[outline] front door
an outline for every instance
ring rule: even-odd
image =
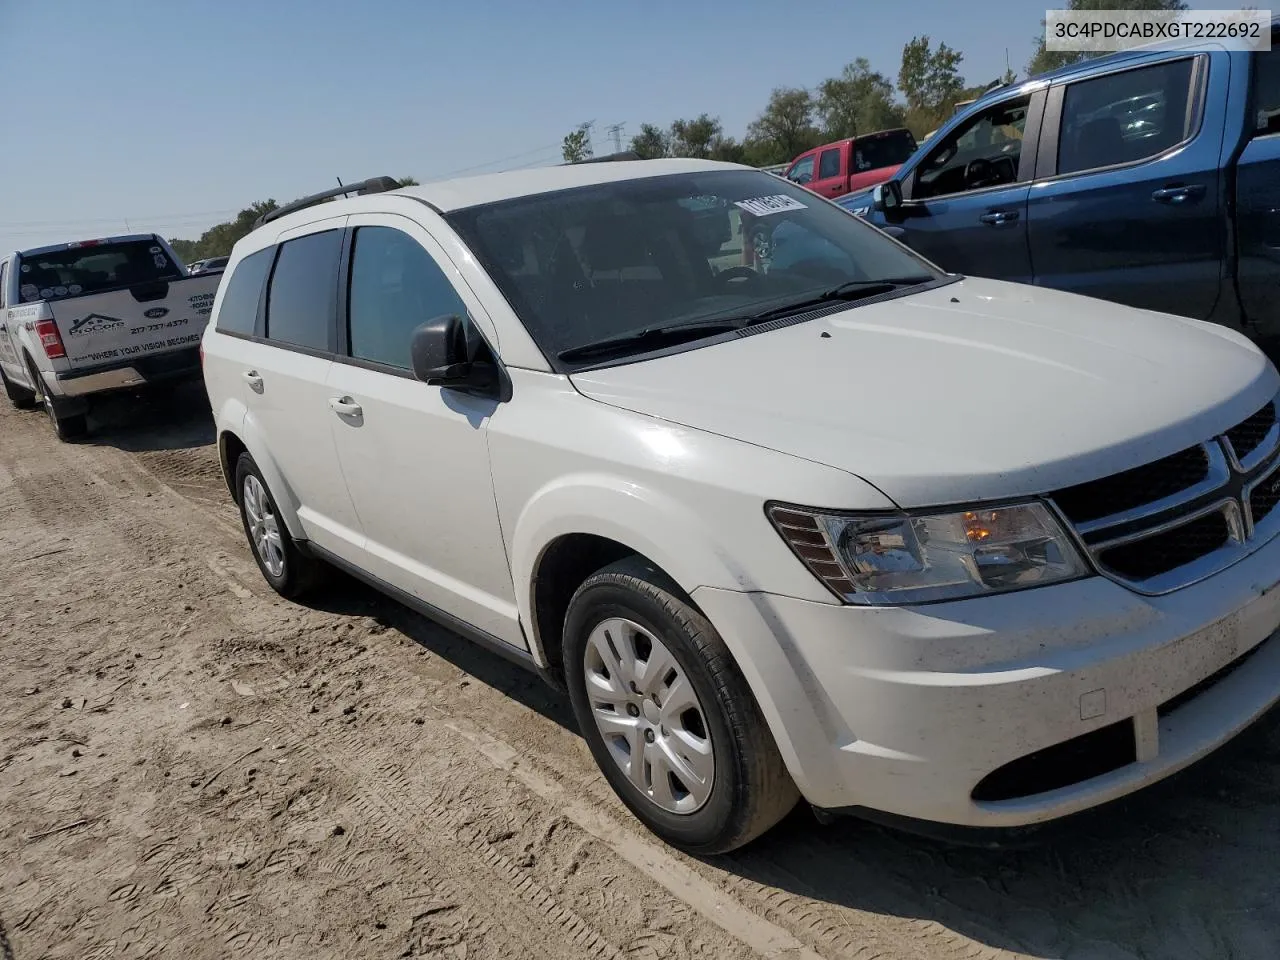
[[[487,446],[487,428],[500,403],[419,382],[411,374],[410,343],[415,327],[444,313],[463,316],[476,349],[488,349],[475,319],[481,309],[438,244],[417,223],[393,214],[351,216],[350,278],[341,358],[330,368],[327,390],[329,425],[347,484],[366,539],[364,568],[385,581],[505,642],[527,649],[518,621],[514,589],[499,523]]]
[[[1032,275],[1027,239],[1027,206],[1033,158],[1024,155],[1023,146],[1033,100],[1044,94],[1011,97],[979,112],[941,139],[904,180],[902,220],[896,222],[903,241],[948,272],[1028,283]]]

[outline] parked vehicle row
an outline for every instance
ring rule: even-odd
[[[220,273],[225,270],[229,257],[214,257],[195,261],[187,266],[189,275],[196,275],[208,273]]]
[[[1280,36],[1273,25],[1273,49],[1252,53],[1203,47],[1142,49],[1086,61],[1053,74],[992,91],[952,120],[882,186],[840,199],[838,203],[876,224],[948,270],[1072,291],[1133,306],[1218,322],[1246,332],[1276,354],[1280,345]]]
[[[1239,331],[1041,288],[950,274],[825,199],[768,173],[713,161],[659,160],[527,170],[400,189],[383,177],[343,200],[330,190],[268,215],[234,248],[203,339],[204,370],[224,473],[262,576],[282,596],[301,597],[336,565],[566,689],[585,739],[611,786],[641,821],[671,844],[702,853],[733,849],[770,828],[802,797],[822,813],[851,812],[939,830],[1037,825],[1099,804],[1163,778],[1223,744],[1280,699],[1280,373]],[[772,257],[752,268],[733,231],[740,221],[775,223]]]
[[[59,438],[69,440],[84,434],[90,400],[105,393],[200,377],[198,345],[213,304],[219,276],[189,276],[166,241],[156,234],[141,234],[65,243],[12,253],[0,260],[0,380],[10,401],[20,407],[43,406]]]
[[[899,128],[870,133],[822,145],[799,155],[786,169],[784,177],[824,197],[833,198],[853,192],[858,192],[891,178],[905,161],[916,151],[917,143],[910,130]]]

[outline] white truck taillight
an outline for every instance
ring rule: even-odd
[[[55,322],[51,319],[36,321],[35,330],[46,355],[50,359],[66,358],[66,352]]]

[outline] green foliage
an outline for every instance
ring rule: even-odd
[[[405,187],[419,185],[421,184],[416,178],[410,177],[404,177],[397,180],[399,187]]]
[[[671,154],[678,157],[705,159],[710,157],[713,142],[722,139],[722,128],[719,120],[704,113],[693,119],[689,120],[680,119],[673,122],[670,129],[669,141]]]
[[[1188,9],[1187,4],[1179,0],[1069,0],[1066,8],[1075,11],[1111,11],[1126,10],[1149,11],[1179,11]],[[1078,51],[1047,51],[1043,29],[1046,23],[1041,20],[1042,31],[1039,37],[1037,51],[1028,64],[1027,69],[1028,76],[1033,76],[1079,62],[1093,55]]]
[[[823,142],[822,133],[814,123],[815,104],[812,94],[806,89],[781,87],[773,89],[769,102],[761,115],[748,127],[748,140],[758,145],[756,153],[774,158],[765,160],[766,164],[784,162]]]
[[[668,156],[670,151],[669,134],[656,125],[649,123],[641,124],[639,133],[632,137],[629,149],[641,159],[656,159]]]
[[[935,128],[952,113],[956,102],[963,99],[964,83],[958,69],[964,55],[940,43],[935,51],[928,36],[915,37],[904,46],[897,84],[906,102],[906,124],[918,138]]]
[[[895,101],[893,85],[881,73],[873,71],[867,58],[859,58],[844,67],[840,76],[827,79],[818,85],[814,109],[822,122],[823,136],[828,141],[842,139],[865,133],[901,126],[906,118],[901,105]]]
[[[562,144],[562,153],[565,163],[573,163],[588,159],[593,156],[589,125],[583,124],[564,137]]]
[[[251,205],[240,211],[233,220],[215,225],[208,230],[196,241],[170,239],[170,243],[184,263],[190,263],[196,260],[229,255],[234,244],[252,230],[254,221],[259,217],[278,208],[278,204],[271,198]]]

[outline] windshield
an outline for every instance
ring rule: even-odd
[[[899,165],[906,161],[915,151],[917,147],[916,141],[909,131],[904,130],[856,140],[854,147],[854,165],[857,172]]]
[[[118,242],[106,242],[88,246],[18,255],[20,294],[23,301],[56,300],[153,282],[178,280],[184,276],[183,269],[170,259],[163,248],[154,238]]]
[[[620,181],[515,199],[456,211],[447,218],[475,253],[549,359],[587,344],[663,325],[748,315],[814,296],[847,282],[941,278],[923,261],[849,213],[780,178],[754,170],[725,170]],[[630,353],[641,354],[652,347],[637,341]]]

